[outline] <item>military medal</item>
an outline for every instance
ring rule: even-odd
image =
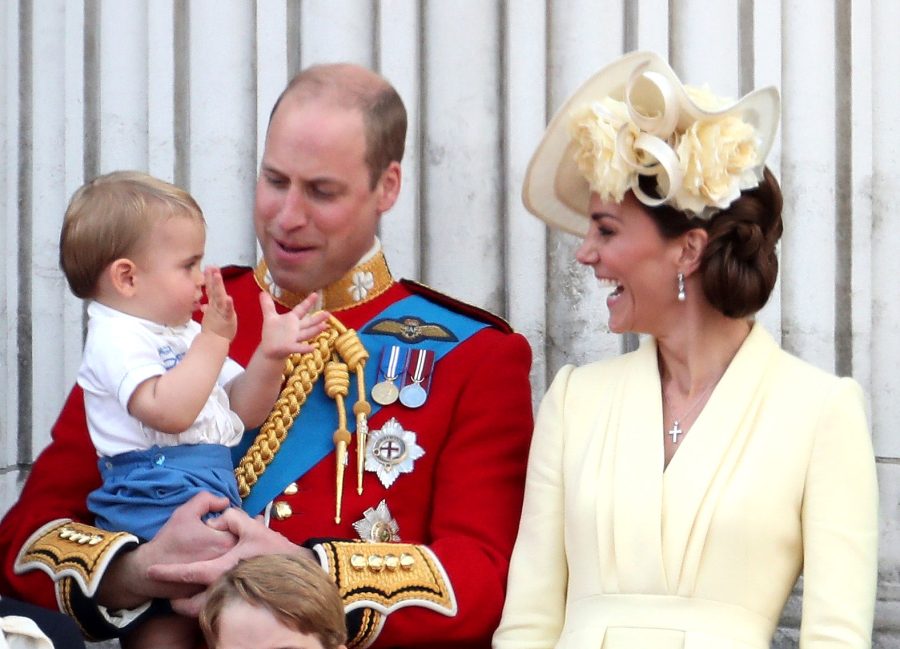
[[[363,541],[379,543],[396,542],[400,541],[398,522],[391,515],[385,500],[381,500],[376,508],[367,508],[363,514],[363,518],[352,524],[359,536]]]
[[[399,399],[402,404],[410,408],[417,408],[422,406],[426,401],[430,384],[432,369],[434,365],[434,351],[422,349],[411,350],[408,366],[407,380],[399,392]]]
[[[416,443],[416,432],[406,431],[395,418],[391,418],[378,430],[371,433],[367,443],[365,469],[376,473],[385,488],[389,488],[394,483],[401,473],[410,473],[414,466],[414,461],[422,457],[425,453],[424,449]]]
[[[406,365],[408,357],[408,351],[395,345],[382,350],[382,355],[379,370],[380,381],[372,389],[372,399],[381,405],[390,405],[398,399],[399,390],[395,383],[396,379],[406,372]]]

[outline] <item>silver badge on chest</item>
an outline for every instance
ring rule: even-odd
[[[385,500],[381,500],[376,508],[369,508],[364,511],[363,518],[353,523],[353,526],[363,541],[382,543],[400,541],[398,524],[391,514]]]
[[[378,430],[371,432],[367,443],[365,469],[376,473],[385,488],[389,488],[394,483],[401,473],[410,473],[414,467],[414,462],[425,454],[425,450],[416,443],[416,432],[406,431],[395,418],[391,418]]]

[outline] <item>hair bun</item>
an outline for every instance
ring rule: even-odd
[[[776,181],[767,169],[763,181],[757,189],[745,193],[729,208],[712,217],[707,229],[709,237],[703,260],[703,287],[709,302],[727,316],[738,318],[753,314],[765,305],[777,278],[778,264],[776,246],[784,228],[781,220],[782,198]]]

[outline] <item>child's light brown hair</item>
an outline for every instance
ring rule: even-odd
[[[86,183],[73,194],[66,212],[60,237],[60,265],[72,291],[78,297],[86,299],[94,296],[99,278],[107,267],[115,260],[137,254],[154,225],[163,219],[175,216],[192,218],[205,225],[201,209],[194,199],[183,189],[144,173],[135,171],[116,171],[96,178]]]
[[[200,624],[210,649],[215,649],[218,643],[219,619],[229,601],[240,600],[268,610],[285,625],[302,633],[315,636],[325,649],[335,649],[347,642],[347,633],[343,604],[336,586],[325,571],[318,564],[298,556],[286,555],[263,555],[241,561],[232,569],[220,577],[212,587],[200,616]]]

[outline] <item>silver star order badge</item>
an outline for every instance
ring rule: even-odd
[[[414,466],[414,461],[422,457],[425,453],[424,449],[416,443],[416,433],[404,430],[395,418],[391,418],[378,430],[371,432],[367,445],[365,467],[366,471],[374,471],[385,488],[389,488],[401,473],[410,473]]]
[[[362,541],[382,543],[389,542],[399,542],[400,540],[398,524],[391,514],[385,500],[383,500],[374,508],[366,509],[361,520],[352,523]]]

